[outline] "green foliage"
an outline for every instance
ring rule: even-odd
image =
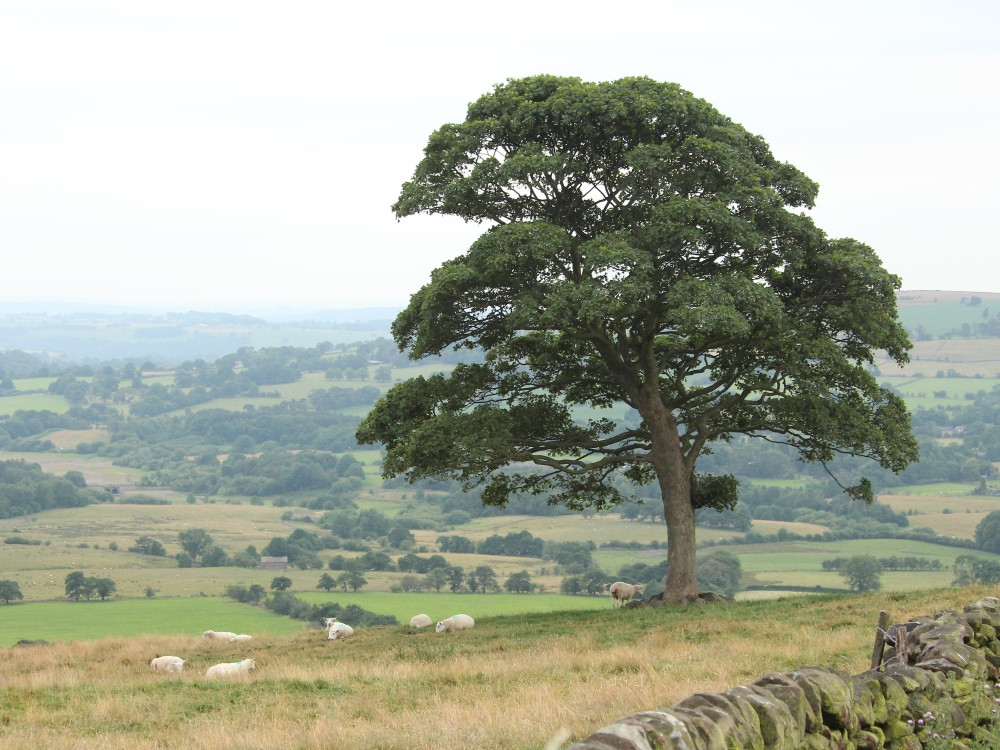
[[[542,558],[553,560],[565,570],[571,573],[581,573],[597,566],[591,553],[597,546],[592,542],[579,542],[575,541],[559,542],[550,541],[543,544]]]
[[[1000,583],[1000,561],[980,558],[972,555],[963,555],[956,558],[953,565],[954,576],[952,584],[958,586],[967,586],[976,584],[993,585]]]
[[[713,445],[741,435],[787,443],[805,460],[826,465],[839,454],[861,455],[897,472],[918,457],[905,406],[867,371],[877,349],[904,363],[910,344],[897,318],[895,296],[900,281],[884,270],[872,249],[851,239],[831,240],[796,208],[812,207],[818,187],[792,165],[776,162],[764,142],[679,87],[636,77],[602,84],[546,75],[508,81],[470,105],[465,122],[445,125],[430,136],[423,158],[394,206],[397,216],[440,212],[491,225],[466,253],[440,266],[392,324],[396,344],[416,358],[452,349],[484,349],[485,363],[459,364],[447,375],[414,378],[393,386],[358,426],[358,441],[385,445],[384,475],[458,480],[466,487],[481,486],[484,504],[502,506],[512,495],[549,493],[549,500],[575,510],[612,507],[628,497],[614,479],[623,476],[636,485],[658,480],[666,512],[672,560],[668,590],[672,602],[695,598],[694,513],[699,503],[720,509],[735,505],[735,481],[706,478],[701,493],[695,481],[695,461]],[[575,419],[571,407],[604,408],[623,403],[640,415],[638,423],[607,418]],[[871,484],[863,476],[844,489],[851,497],[872,501]],[[511,465],[530,465],[537,471],[508,471]]]
[[[189,555],[192,561],[196,561],[214,545],[214,541],[211,536],[204,529],[198,528],[195,528],[182,531],[178,534],[178,541],[183,550]]]
[[[722,550],[716,550],[701,558],[698,564],[698,581],[702,589],[719,593],[732,597],[741,587],[742,567],[738,557],[730,552]]]
[[[23,595],[17,582],[9,579],[2,579],[0,582],[0,599],[4,604],[8,604],[13,600],[19,600],[23,599]]]
[[[364,564],[359,561],[350,561],[345,566],[344,572],[338,577],[337,582],[343,586],[345,591],[349,588],[355,593],[369,583],[363,574],[364,570]]]
[[[518,571],[510,574],[504,584],[504,589],[509,593],[530,593],[534,591],[537,585],[532,581],[529,573],[525,571]]]
[[[12,536],[4,538],[4,544],[36,546],[42,543],[38,540],[33,540],[19,536]]]
[[[527,557],[541,557],[545,540],[535,537],[528,530],[520,532],[512,532],[502,537],[498,535],[492,535],[476,545],[476,553],[484,555],[516,556]]]
[[[161,542],[151,536],[145,535],[138,538],[133,546],[128,548],[128,551],[153,556],[166,556],[166,551]]]
[[[468,587],[473,593],[488,593],[494,591],[499,591],[499,585],[497,580],[495,571],[490,567],[486,565],[480,565],[470,572],[466,574],[465,580]]]
[[[0,461],[0,518],[6,518],[38,512],[48,509],[78,507],[106,500],[101,494],[81,487],[71,478],[60,478],[44,473],[39,465],[19,460],[13,461]]]
[[[89,601],[96,594],[103,601],[117,590],[117,585],[112,579],[104,577],[88,577],[81,571],[75,571],[65,576],[65,592],[67,597],[79,602],[81,597]]]
[[[442,552],[465,553],[471,553],[475,551],[475,544],[469,539],[460,535],[439,536],[436,541]]]
[[[985,516],[976,527],[975,532],[975,539],[977,547],[981,550],[995,554],[1000,553],[1000,511],[993,511]]]
[[[857,555],[848,559],[840,569],[840,574],[845,580],[853,591],[860,592],[877,591],[881,589],[881,581],[882,565],[874,555]]]

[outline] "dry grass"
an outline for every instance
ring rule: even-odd
[[[190,637],[147,637],[12,648],[0,652],[0,746],[13,749],[46,747],[75,748],[374,748],[415,750],[440,747],[538,748],[566,726],[575,741],[628,713],[667,706],[697,691],[717,691],[748,682],[769,671],[789,671],[800,665],[825,664],[856,673],[867,670],[878,610],[888,609],[897,621],[945,607],[957,607],[996,591],[946,589],[905,594],[802,598],[687,608],[531,615],[481,621],[475,629],[444,635],[398,627],[363,630],[347,642],[327,642],[316,632],[257,639],[248,652]],[[244,678],[209,683],[203,676],[208,665],[253,656],[259,668]],[[167,652],[191,659],[180,677],[150,673],[147,661]]]

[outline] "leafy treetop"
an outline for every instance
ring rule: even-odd
[[[431,135],[423,158],[393,208],[399,217],[421,212],[451,214],[488,226],[467,252],[437,268],[393,324],[394,339],[416,359],[450,348],[483,348],[486,362],[459,365],[449,374],[409,380],[393,387],[360,424],[358,441],[386,445],[385,475],[458,478],[468,486],[482,485],[484,502],[500,505],[517,492],[545,493],[573,508],[608,507],[624,499],[612,476],[660,484],[668,530],[668,597],[680,601],[695,598],[694,507],[729,507],[736,501],[733,479],[696,475],[695,461],[716,442],[741,434],[789,444],[806,460],[827,463],[840,453],[869,457],[897,472],[917,457],[903,401],[878,385],[868,368],[877,349],[904,363],[910,344],[895,312],[898,278],[886,272],[872,249],[852,239],[829,239],[800,209],[813,207],[818,186],[794,167],[776,160],[765,142],[678,86],[636,77],[602,84],[546,75],[508,81],[470,105],[465,122],[445,125]],[[578,420],[572,407],[604,408],[623,403],[639,411],[639,426],[611,418]],[[863,480],[845,489],[854,497],[871,500],[870,484]],[[527,463],[540,468],[532,472],[503,470]]]

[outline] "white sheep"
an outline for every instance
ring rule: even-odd
[[[470,616],[463,614],[457,614],[450,617],[437,623],[436,628],[436,633],[461,629],[473,628],[475,624],[474,619]]]
[[[206,678],[222,678],[240,674],[244,674],[250,670],[255,669],[255,660],[252,658],[230,663],[220,663],[208,668],[206,672]]]
[[[224,631],[205,630],[203,634],[203,639],[208,640],[219,640],[228,642],[235,638],[237,634],[232,632]]]
[[[231,643],[232,642],[247,642],[253,639],[251,635],[245,634],[238,634],[229,639]]]
[[[338,621],[334,618],[324,618],[324,622],[327,630],[327,636],[328,640],[344,639],[354,635],[354,629],[350,626],[344,623]]]
[[[629,602],[634,596],[641,596],[644,592],[644,584],[630,584],[619,581],[612,584],[608,589],[614,604],[618,606],[623,606]]]
[[[187,660],[182,659],[176,656],[168,655],[154,658],[150,663],[151,670],[155,672],[174,673],[181,673]]]
[[[410,627],[416,629],[420,629],[431,625],[433,621],[431,619],[427,614],[419,614],[411,618],[410,623]]]

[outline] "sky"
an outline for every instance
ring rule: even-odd
[[[622,3],[546,0],[339,3],[328,0],[35,0],[0,4],[0,303],[44,311],[55,304],[254,313],[274,309],[337,309],[404,305],[441,263],[464,252],[485,227],[450,217],[416,216],[397,221],[390,208],[421,157],[429,135],[442,124],[463,121],[467,105],[507,79],[546,73],[602,82],[638,75],[679,84],[767,141],[776,157],[796,166],[821,185],[813,220],[832,237],[850,236],[873,247],[905,290],[1000,292],[996,226],[1000,151],[1000,3],[991,2],[857,2],[632,0]]]

